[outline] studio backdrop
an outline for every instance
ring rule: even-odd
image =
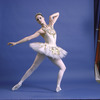
[[[63,79],[62,84],[66,84],[70,81],[77,82],[89,80],[95,80],[94,77],[94,24],[93,20],[94,20],[93,14],[94,10],[93,4],[93,0],[0,0],[0,7],[1,11],[0,20],[0,79],[1,83],[6,83],[14,85],[19,81],[26,71],[32,64],[34,60],[37,53],[37,52],[33,51],[29,46],[29,43],[34,42],[44,42],[44,39],[40,36],[30,41],[11,47],[6,44],[9,42],[15,42],[27,36],[31,35],[41,28],[41,26],[36,22],[35,18],[35,14],[40,12],[41,13],[42,13],[48,25],[49,21],[49,16],[54,13],[58,12],[61,14],[60,15],[54,27],[57,33],[57,45],[61,47],[67,51],[68,55],[64,58],[63,57],[63,61],[65,64],[67,69],[64,75]],[[46,58],[36,71],[25,81],[28,85],[30,83],[35,85],[35,82],[41,84],[41,83],[48,84],[52,84],[51,86],[52,88],[52,85],[56,86],[57,75],[59,68],[50,62],[48,58]]]

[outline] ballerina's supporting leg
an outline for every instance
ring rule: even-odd
[[[21,88],[22,83],[33,73],[31,72],[34,72],[41,63],[45,57],[45,55],[41,54],[38,53],[34,61],[34,62],[30,68],[29,68],[21,79],[20,82],[13,87],[12,90],[17,90],[20,86]]]
[[[62,60],[60,59],[54,59],[50,58],[50,60],[60,68],[58,75],[57,82],[56,92],[59,92],[61,89],[60,84],[61,86],[61,81],[64,73],[66,69],[66,67]]]

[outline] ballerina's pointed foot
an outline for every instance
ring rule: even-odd
[[[62,89],[59,87],[57,87],[56,90],[56,92],[60,92]]]
[[[19,83],[15,85],[12,89],[13,91],[19,89],[21,87],[22,83]]]

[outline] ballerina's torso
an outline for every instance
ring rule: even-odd
[[[56,45],[56,41],[57,35],[56,37],[56,32],[53,27],[50,27],[46,28],[42,28],[42,30],[46,33],[42,35],[41,35],[44,39],[46,43],[50,44],[51,45]]]
[[[45,43],[38,42],[36,43],[30,43],[30,46],[31,48],[39,53],[43,54],[54,59],[55,57],[56,59],[63,58],[67,53],[67,51],[66,51],[60,47],[59,48],[56,44],[56,39],[57,37],[56,32],[53,27],[45,27],[47,28],[42,28],[42,29],[44,32],[45,33],[40,35],[44,38],[45,42]]]

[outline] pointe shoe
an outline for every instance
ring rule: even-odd
[[[62,89],[59,87],[57,87],[56,90],[56,92],[60,92]]]
[[[12,89],[13,91],[16,90],[21,87],[22,83],[19,83],[15,85]]]

